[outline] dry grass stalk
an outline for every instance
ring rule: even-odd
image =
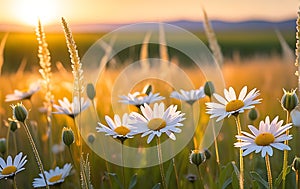
[[[148,49],[149,41],[151,36],[151,32],[148,32],[145,36],[144,41],[143,39],[143,43],[141,47],[140,58],[141,63],[142,71],[145,72],[149,71],[150,67],[150,64],[148,60]]]
[[[223,65],[223,55],[221,49],[219,45],[214,31],[209,20],[206,12],[204,8],[202,8],[204,17],[204,27],[205,33],[209,43],[209,46],[218,64],[221,66]]]
[[[299,72],[300,74],[300,62],[299,64],[300,58],[300,40],[299,42],[300,38],[300,7],[299,7],[297,20],[296,23],[296,41],[297,39],[296,43],[296,47],[295,54],[296,55],[295,66],[297,66],[298,70],[297,72],[296,70],[296,74],[298,77],[298,96],[300,93],[300,77]]]
[[[78,53],[76,45],[71,32],[69,28],[67,23],[63,17],[62,19],[62,23],[65,35],[67,45],[70,56],[73,71],[72,71],[74,79],[74,96],[78,96],[79,98],[77,99],[81,99],[81,97],[84,92],[83,73],[82,66]]]
[[[46,41],[46,37],[44,31],[44,30],[40,21],[38,21],[38,25],[36,29],[37,40],[38,42],[38,56],[40,61],[39,62],[41,69],[39,69],[39,71],[43,79],[43,85],[46,90],[44,106],[47,108],[47,117],[48,125],[51,124],[52,107],[53,103],[54,97],[51,91],[52,88],[51,83],[51,79],[52,75],[51,70],[51,60],[50,53],[48,49],[48,45]]]
[[[275,32],[280,43],[282,50],[282,54],[284,61],[289,62],[295,59],[294,53],[293,52],[279,30],[275,30]]]
[[[4,50],[6,42],[8,37],[8,33],[6,33],[2,39],[0,43],[0,76],[1,76],[3,64],[4,64]]]

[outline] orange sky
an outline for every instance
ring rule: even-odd
[[[40,16],[43,23],[60,23],[60,17],[65,17],[71,23],[108,23],[112,22],[116,23],[129,22],[154,21],[160,21],[184,19],[191,20],[202,20],[201,4],[204,5],[210,19],[218,19],[234,21],[238,20],[253,19],[281,20],[289,18],[296,18],[299,3],[298,0],[0,0],[1,4],[0,11],[0,24],[9,23],[21,23],[32,24],[36,23],[37,14]]]

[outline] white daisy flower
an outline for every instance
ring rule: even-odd
[[[57,166],[54,170],[50,169],[48,173],[48,171],[44,171],[44,172],[47,182],[48,185],[53,185],[64,182],[65,178],[69,175],[72,168],[72,166],[70,163],[66,163],[62,169],[61,169],[58,167]],[[46,185],[45,180],[41,172],[39,175],[41,177],[37,178],[34,178],[34,180],[32,184],[34,188],[43,187],[47,186]]]
[[[242,132],[243,135],[237,135],[236,138],[241,141],[234,143],[234,147],[239,147],[244,150],[243,155],[244,157],[254,151],[257,153],[261,152],[262,157],[265,157],[266,153],[270,156],[273,156],[273,151],[272,147],[273,147],[279,150],[290,150],[290,147],[283,143],[284,141],[292,139],[292,135],[286,135],[285,132],[292,127],[292,124],[290,123],[282,126],[284,120],[278,121],[278,116],[276,117],[270,122],[269,116],[267,116],[264,123],[262,120],[259,125],[259,129],[257,129],[251,125],[248,126],[252,134],[246,132]]]
[[[241,91],[238,97],[238,99],[235,92],[233,88],[231,87],[230,86],[229,90],[224,89],[224,92],[225,98],[215,93],[214,96],[219,102],[219,103],[212,102],[208,102],[206,103],[207,109],[207,113],[212,115],[209,117],[212,118],[218,117],[216,121],[220,121],[226,117],[231,117],[229,116],[234,115],[245,112],[244,111],[244,110],[251,109],[255,106],[253,105],[260,103],[260,99],[253,100],[259,95],[259,91],[254,88],[255,89],[251,90],[247,95],[247,86],[244,86]]]
[[[171,93],[170,97],[185,101],[189,104],[192,105],[193,103],[201,98],[204,98],[206,96],[204,92],[204,88],[202,87],[198,88],[200,89],[186,91],[181,89],[180,92],[174,91]]]
[[[174,133],[180,133],[181,129],[176,127],[179,126],[183,126],[183,124],[179,122],[184,121],[184,113],[181,113],[181,111],[177,111],[177,105],[173,105],[169,106],[165,111],[165,107],[164,103],[155,103],[152,111],[151,107],[147,104],[144,104],[141,108],[142,115],[136,112],[131,112],[130,116],[134,121],[133,125],[137,127],[139,133],[143,133],[141,137],[143,137],[149,135],[148,140],[147,138],[147,143],[150,143],[154,137],[155,136],[160,137],[162,133],[166,133],[172,140],[176,140]]]
[[[77,116],[80,112],[79,107],[79,101],[77,97],[74,97],[74,101],[72,102],[71,102],[65,97],[64,96],[63,100],[58,100],[58,101],[60,105],[59,105],[54,104],[53,107],[59,111],[55,112],[52,113],[56,114],[65,114],[73,118]],[[85,101],[84,98],[81,98],[81,111],[83,111],[89,107],[90,106],[90,102],[89,101]]]
[[[121,99],[123,99],[118,101],[125,104],[129,104],[134,105],[138,107],[142,106],[144,104],[148,104],[165,99],[165,98],[159,95],[159,93],[155,93],[154,95],[151,91],[149,94],[137,92],[136,92],[132,94],[130,93],[128,93],[128,96],[124,95],[120,96]]]
[[[5,163],[5,160],[0,157],[0,179],[5,178],[9,178],[14,176],[21,171],[25,170],[24,166],[27,161],[26,156],[27,158],[26,154],[24,157],[22,152],[20,152],[14,159],[13,161],[11,156],[9,156],[8,155],[7,160]]]
[[[98,123],[98,125],[96,128],[97,132],[105,132],[107,136],[108,135],[114,137],[112,138],[117,138],[124,141],[125,139],[129,138],[133,138],[133,135],[137,134],[136,132],[136,128],[130,125],[130,121],[129,117],[127,113],[125,113],[122,118],[122,120],[121,120],[119,115],[117,114],[114,115],[114,120],[112,120],[109,116],[105,116],[105,119],[108,125],[108,126],[105,125],[101,123]]]
[[[5,102],[18,101],[16,100],[30,99],[33,94],[40,90],[41,84],[40,86],[40,82],[36,82],[31,84],[30,85],[28,90],[21,91],[19,90],[14,90],[14,92],[15,93],[6,95],[6,97]]]

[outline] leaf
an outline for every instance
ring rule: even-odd
[[[232,182],[232,178],[228,178],[224,183],[223,182],[222,189],[226,189]]]
[[[280,185],[282,181],[282,179],[283,169],[281,172],[275,180],[274,184],[274,188],[278,188]],[[288,166],[287,168],[286,175],[288,175],[289,174],[291,170],[291,166]]]
[[[239,188],[239,177],[234,170],[232,173],[232,181],[231,185],[232,183],[232,188]]]
[[[133,189],[137,183],[137,174],[134,174],[131,179],[130,182],[128,189]]]
[[[169,185],[170,179],[173,169],[173,165],[172,161],[170,161],[167,172],[166,173],[166,177],[165,175],[167,185]]]
[[[108,175],[112,176],[118,185],[120,189],[123,189],[124,188],[121,183],[116,173],[108,173]]]
[[[257,172],[253,171],[251,171],[250,174],[253,179],[264,186],[266,188],[270,187],[268,186],[268,182],[263,179]]]
[[[221,167],[220,176],[218,180],[218,187],[219,185],[218,189],[219,188],[223,187],[226,181],[228,181],[228,178],[231,177],[231,174],[233,170],[232,162],[230,162],[224,167],[225,166]]]
[[[151,188],[153,189],[160,189],[161,184],[159,183],[158,183]]]

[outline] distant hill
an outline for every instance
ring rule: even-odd
[[[296,19],[291,19],[282,21],[274,22],[259,20],[252,20],[236,22],[232,22],[216,20],[212,20],[211,23],[215,31],[240,31],[267,30],[271,30],[278,29],[281,31],[290,30],[294,31],[296,26]],[[98,23],[100,24],[74,24],[70,26],[73,32],[78,32],[82,33],[87,32],[87,33],[102,32],[108,32],[116,29],[123,26],[131,24],[132,23],[124,24],[104,24]],[[194,21],[181,20],[177,21],[166,22],[166,23],[178,26],[191,31],[203,31],[203,22]],[[35,31],[33,27],[17,25],[0,24],[0,31],[5,32],[30,32]],[[47,32],[62,32],[62,29],[60,25],[53,25],[45,27]]]

